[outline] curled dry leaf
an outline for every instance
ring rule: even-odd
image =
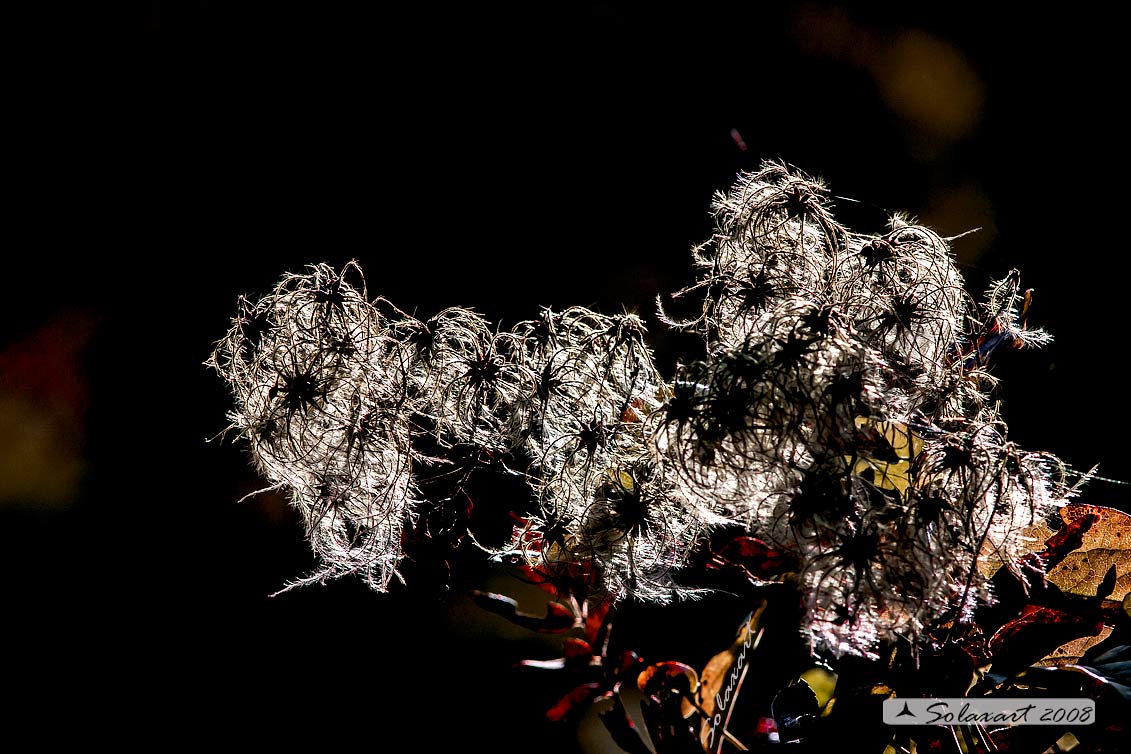
[[[700,676],[698,703],[705,716],[700,732],[700,740],[706,750],[710,751],[713,744],[719,744],[726,729],[725,718],[722,724],[722,730],[717,730],[714,721],[717,711],[724,719],[733,705],[741,686],[741,682],[747,663],[747,652],[756,645],[761,618],[768,603],[764,598],[755,610],[739,627],[734,643],[727,649],[711,658]]]
[[[637,677],[637,687],[648,696],[655,696],[661,694],[677,694],[683,699],[681,711],[685,718],[691,716],[695,711],[692,701],[699,687],[699,677],[695,670],[686,664],[672,661],[664,661],[652,665],[644,669]]]
[[[1113,627],[1105,625],[1098,635],[1081,637],[1065,643],[1034,664],[1040,666],[1053,666],[1074,665],[1078,664],[1085,653],[1095,646],[1106,640],[1113,632]]]

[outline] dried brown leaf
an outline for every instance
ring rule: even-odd
[[[1100,506],[1078,504],[1066,506],[1060,510],[1060,518],[1066,526],[1054,531],[1046,522],[1039,522],[1025,529],[1022,535],[1027,539],[1029,552],[1034,555],[1039,554],[1044,558],[1048,568],[1047,579],[1064,592],[1084,596],[1094,596],[1110,570],[1115,567],[1115,581],[1112,592],[1105,597],[1119,604],[1131,589],[1131,516],[1116,509]],[[979,570],[989,579],[1003,564],[995,552],[984,550],[979,559]]]
[[[1105,640],[1112,634],[1114,628],[1105,625],[1098,635],[1081,637],[1063,644],[1051,653],[1034,664],[1041,666],[1077,665],[1085,653],[1093,647]]]
[[[697,695],[699,706],[705,715],[700,732],[700,739],[705,749],[709,749],[709,743],[712,739],[712,721],[717,708],[722,706],[716,700],[727,702],[727,710],[732,709],[739,689],[736,683],[729,683],[732,679],[732,670],[738,670],[735,666],[740,657],[744,658],[744,664],[749,661],[746,657],[747,646],[754,644],[767,601],[763,599],[757,608],[739,627],[734,643],[727,649],[711,658],[700,675],[699,691]],[[717,730],[714,739],[716,743],[721,740],[721,732]]]
[[[1061,509],[1061,517],[1067,525],[1085,516],[1093,515],[1097,518],[1084,534],[1082,544],[1049,570],[1047,579],[1065,592],[1085,596],[1094,596],[1110,570],[1114,568],[1115,581],[1111,592],[1105,598],[1121,603],[1131,589],[1131,516],[1117,509],[1088,505],[1071,505]]]
[[[683,663],[671,661],[663,661],[650,666],[641,671],[637,678],[637,686],[645,695],[652,696],[663,693],[675,693],[682,697],[681,711],[684,717],[690,717],[695,710],[691,702],[699,686],[698,674],[693,668]]]

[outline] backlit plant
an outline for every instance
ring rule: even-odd
[[[1044,574],[1105,527],[1127,526],[1117,512],[1076,504],[1065,466],[1056,457],[1016,446],[998,410],[989,365],[997,349],[1041,347],[1051,337],[1026,325],[1027,296],[1013,270],[976,302],[967,293],[945,238],[898,215],[879,235],[857,233],[837,222],[822,182],[770,162],[715,198],[715,235],[693,251],[699,278],[672,298],[690,316],[661,315],[668,326],[700,336],[702,348],[665,377],[653,362],[643,322],[632,314],[610,316],[578,307],[542,313],[504,332],[467,309],[450,308],[422,321],[369,294],[357,263],[338,271],[322,263],[288,276],[259,300],[241,299],[233,325],[210,358],[236,399],[229,417],[262,475],[301,511],[320,568],[286,588],[355,574],[379,592],[401,577],[405,548],[422,539],[443,538],[451,548],[474,542],[474,507],[500,503],[475,499],[467,483],[476,474],[497,472],[523,481],[526,498],[503,502],[516,513],[513,537],[503,546],[479,545],[487,556],[519,567],[558,597],[545,618],[524,615],[503,595],[476,593],[478,603],[532,628],[574,633],[564,648],[584,681],[549,713],[563,719],[597,698],[614,741],[630,752],[649,750],[633,730],[622,692],[637,688],[648,737],[655,751],[741,750],[787,743],[822,751],[849,725],[871,726],[877,750],[1040,750],[1069,743],[1067,725],[1048,741],[1010,729],[920,730],[903,737],[880,725],[877,703],[887,696],[992,694],[1026,685],[1063,692],[1074,662],[1045,677],[1029,667],[1073,639],[1126,629],[1126,565],[1115,564],[1083,593],[1065,593]],[[643,658],[608,638],[617,604],[693,600],[719,593],[735,594],[751,608],[735,642],[700,672],[665,658]],[[1120,672],[1090,669],[1088,693],[1126,702],[1126,647],[1119,644],[1097,665],[1122,663]],[[790,657],[754,684],[731,671],[773,650]],[[1125,731],[1118,722],[1069,734],[1099,751]],[[819,665],[836,686],[820,701],[802,675]],[[720,710],[742,690],[745,709],[721,722]],[[1030,625],[1058,626],[1034,640]],[[872,717],[858,723],[851,715],[863,705]],[[797,630],[783,632],[779,616],[788,616]]]

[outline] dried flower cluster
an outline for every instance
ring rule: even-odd
[[[688,484],[728,517],[740,519],[754,535],[799,557],[807,601],[808,627],[815,643],[836,652],[865,652],[878,639],[915,634],[931,621],[989,596],[977,568],[978,557],[992,555],[1012,563],[1022,529],[1041,517],[1065,494],[1059,462],[1044,454],[1026,452],[1008,441],[1004,423],[986,406],[993,379],[983,370],[994,347],[1044,345],[1050,337],[1016,322],[1021,297],[1015,272],[993,288],[984,307],[969,302],[945,240],[896,216],[884,236],[859,235],[839,225],[828,212],[826,189],[818,182],[771,163],[716,199],[717,235],[695,255],[704,273],[698,284],[682,292],[704,291],[703,313],[693,321],[671,324],[703,333],[709,358],[685,367],[674,383],[674,395],[664,408],[656,446],[677,460]]]
[[[632,315],[606,316],[581,308],[550,312],[500,333],[470,310],[452,308],[421,322],[380,299],[370,302],[356,264],[338,272],[322,264],[286,279],[258,302],[243,300],[231,330],[218,344],[211,362],[233,389],[236,407],[229,417],[271,484],[288,488],[323,568],[300,583],[356,573],[380,590],[394,577],[432,478],[499,461],[528,482],[534,506],[509,550],[556,582],[621,598],[666,601],[695,593],[680,583],[678,571],[713,529],[738,526],[794,559],[805,598],[806,629],[816,649],[866,655],[878,640],[915,636],[938,619],[963,613],[989,597],[978,559],[1015,560],[1021,531],[1067,495],[1057,459],[1015,447],[988,399],[994,384],[985,367],[996,347],[1041,346],[1050,337],[1024,325],[1016,273],[992,287],[983,305],[969,300],[944,238],[897,216],[883,235],[860,235],[836,223],[822,183],[772,162],[715,198],[716,235],[694,252],[702,276],[676,297],[702,296],[700,314],[668,325],[702,334],[705,353],[666,381],[654,366],[641,320]]]

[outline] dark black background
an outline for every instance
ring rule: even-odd
[[[648,3],[534,3],[520,7],[246,2],[154,2],[105,7],[40,4],[13,23],[6,72],[4,160],[6,247],[0,345],[32,341],[57,318],[94,323],[79,366],[88,401],[71,430],[88,469],[72,499],[49,507],[19,498],[0,504],[6,674],[24,702],[7,712],[13,721],[36,721],[36,735],[164,746],[183,740],[368,742],[389,751],[394,729],[429,750],[487,740],[501,750],[572,748],[572,733],[541,727],[540,711],[561,689],[524,684],[510,663],[550,646],[475,617],[464,602],[438,593],[376,596],[349,582],[266,598],[312,565],[297,518],[271,495],[235,503],[258,485],[239,446],[206,440],[224,428],[228,395],[203,362],[226,329],[238,294],[265,292],[282,273],[312,262],[360,260],[372,292],[423,315],[458,303],[510,324],[545,306],[590,305],[612,314],[626,307],[648,317],[665,368],[692,345],[662,334],[652,300],[690,281],[689,247],[708,236],[710,195],[765,158],[781,158],[828,181],[852,222],[874,231],[885,210],[907,210],[951,235],[991,221],[982,235],[954,243],[972,291],[1017,266],[1038,295],[1033,319],[1058,337],[1044,352],[1007,355],[998,369],[1013,440],[1114,478],[1131,479],[1125,452],[1125,150],[1123,41],[1113,20],[1072,5],[1045,13],[994,14],[949,3],[862,9],[850,4],[748,3],[663,11]],[[982,96],[967,127],[945,133],[891,103],[881,82],[901,63],[883,56],[901,38],[927,50],[922,88],[933,88],[936,44],[960,57]],[[695,624],[693,614],[648,614],[644,644],[656,645]],[[1130,509],[1127,487],[1096,482],[1082,499]],[[942,211],[940,198],[974,187],[974,219]],[[486,576],[471,562],[452,594]],[[954,90],[930,95],[945,116]]]

